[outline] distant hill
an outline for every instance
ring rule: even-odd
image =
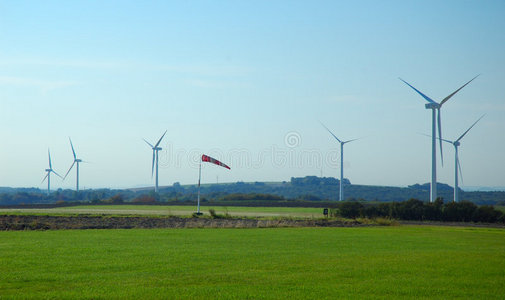
[[[215,184],[205,185],[201,187],[201,194],[212,197],[212,195],[227,194],[247,194],[251,193],[262,194],[270,194],[291,199],[309,200],[314,201],[323,200],[338,201],[339,180],[332,177],[327,177],[305,176],[307,177],[297,178],[293,177],[289,182],[271,182],[265,183],[261,182],[247,183],[242,182],[223,184]],[[386,202],[397,201],[405,201],[413,198],[424,201],[429,201],[430,183],[416,184],[406,187],[359,185],[352,184],[348,179],[344,179],[344,193],[345,199],[350,199]],[[501,202],[505,202],[505,192],[465,192],[460,189],[460,198],[480,204],[495,204]],[[197,193],[197,185],[190,185],[182,186],[176,183],[173,187],[168,187],[160,188],[160,192],[171,193],[177,192],[182,193]],[[446,201],[451,201],[453,198],[453,188],[447,184],[437,183],[438,195]]]
[[[194,201],[198,190],[196,185],[182,185],[176,183],[171,186],[160,187],[159,196],[155,195],[152,187],[115,190],[108,189],[84,190],[77,193],[71,190],[60,190],[53,192],[50,196],[45,195],[45,191],[37,188],[14,188],[0,187],[0,205],[40,203],[54,203],[58,201],[73,201],[96,202],[108,199],[116,201],[119,194],[121,200],[128,201],[141,198],[145,201],[149,199],[156,199],[160,201]],[[325,177],[308,176],[299,178],[294,177],[288,182],[253,182],[247,183],[243,182],[201,185],[202,199],[213,200],[223,199],[226,195],[239,194],[256,194],[262,197],[269,195],[286,199],[310,201],[333,201],[338,200],[339,180],[332,177]],[[348,179],[344,179],[344,194],[346,200],[362,200],[383,202],[402,201],[413,199],[428,201],[430,187],[429,183],[421,184],[416,184],[406,187],[359,185],[352,184]],[[491,191],[487,192],[477,191],[468,192],[460,191],[460,199],[471,201],[477,204],[505,204],[505,191]],[[438,183],[438,195],[447,202],[453,199],[453,188],[446,184]]]
[[[465,191],[471,192],[471,191],[490,192],[501,191],[505,191],[505,186],[492,186],[488,187],[476,186],[466,186],[462,188]]]
[[[41,193],[41,190],[38,188],[20,188],[4,187],[0,187],[0,194],[6,194],[23,192],[30,193]]]

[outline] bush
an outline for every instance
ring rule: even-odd
[[[445,204],[443,211],[443,221],[464,222],[469,222],[473,220],[474,213],[477,209],[477,207],[473,202],[463,201],[458,203],[452,202]]]
[[[363,209],[363,215],[368,218],[372,218],[383,217],[383,215],[381,215],[381,211],[379,210],[378,206],[372,205],[367,207]]]
[[[115,195],[110,198],[110,202],[114,204],[122,204],[124,202],[123,197],[121,194],[117,194]]]
[[[285,200],[284,196],[280,196],[269,194],[259,194],[255,193],[247,194],[233,193],[235,194],[231,194],[225,195],[219,198],[219,200],[224,201],[238,201],[257,200],[261,200],[278,201]]]
[[[333,218],[337,218],[336,217],[340,216],[340,212],[339,209],[335,208],[329,208],[329,217]]]
[[[405,220],[421,220],[423,219],[424,209],[424,204],[422,201],[415,199],[411,199],[409,200],[401,203],[398,207],[398,217]]]
[[[386,218],[376,218],[374,219],[376,223],[376,224],[386,226],[395,226],[399,225],[397,221],[392,219]]]
[[[493,206],[480,206],[468,201],[464,201],[457,203],[451,202],[444,205],[443,199],[439,198],[433,203],[425,203],[416,199],[412,199],[402,202],[398,202],[374,204],[363,204],[357,201],[338,202],[338,208],[331,208],[329,212],[330,217],[335,217],[339,216],[354,219],[362,217],[371,219],[382,218],[390,219],[407,220],[441,221],[458,222],[466,222],[505,223],[505,213],[495,209]]]
[[[441,198],[437,198],[435,202],[425,204],[424,207],[423,219],[427,220],[440,221],[442,220],[443,216],[443,201]]]
[[[211,218],[216,219],[228,219],[232,217],[227,213],[223,215],[219,214],[216,213],[214,209],[209,209],[209,213],[211,217]]]
[[[364,206],[361,203],[352,201],[348,201],[340,203],[339,207],[340,215],[345,218],[350,218],[354,219],[362,216],[363,214],[363,210]]]
[[[132,200],[133,203],[154,203],[156,202],[156,198],[152,196],[148,195],[142,195]]]
[[[504,223],[505,225],[505,213],[502,212],[502,213],[499,219],[498,220],[499,223]]]
[[[480,206],[474,213],[473,217],[473,221],[475,222],[494,223],[498,221],[502,215],[503,214],[499,211],[495,210],[493,206],[489,206],[485,205],[484,206]]]

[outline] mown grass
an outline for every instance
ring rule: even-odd
[[[72,298],[115,299],[119,298],[166,299],[267,299],[408,298],[430,298],[502,299],[505,279],[505,231],[498,229],[422,226],[396,226],[392,227],[349,228],[220,229],[24,231],[18,232],[0,232],[0,298]]]
[[[189,216],[196,211],[196,206],[169,206],[147,205],[83,205],[81,206],[76,206],[42,209],[0,209],[0,213],[5,214],[23,214],[54,215],[77,214],[113,214],[160,215],[184,215]],[[323,208],[291,207],[234,207],[212,206],[202,206],[200,211],[207,215],[210,209],[214,209],[217,214],[228,214],[232,216],[261,217],[314,217],[318,218],[323,217]]]

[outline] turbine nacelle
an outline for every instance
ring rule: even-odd
[[[426,109],[438,109],[442,106],[438,103],[434,102],[429,102],[431,103],[426,103],[425,106]]]

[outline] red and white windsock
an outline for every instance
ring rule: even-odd
[[[204,154],[203,154],[201,158],[201,161],[199,165],[199,171],[198,190],[197,210],[197,214],[201,214],[200,211],[200,191],[201,173],[201,162],[209,162],[219,166],[221,166],[225,168],[230,169],[230,167],[223,163],[219,161],[218,160]]]
[[[224,167],[228,169],[230,169],[230,167],[223,163],[219,161],[218,160],[204,154],[203,153],[201,160],[204,162],[208,162]]]

